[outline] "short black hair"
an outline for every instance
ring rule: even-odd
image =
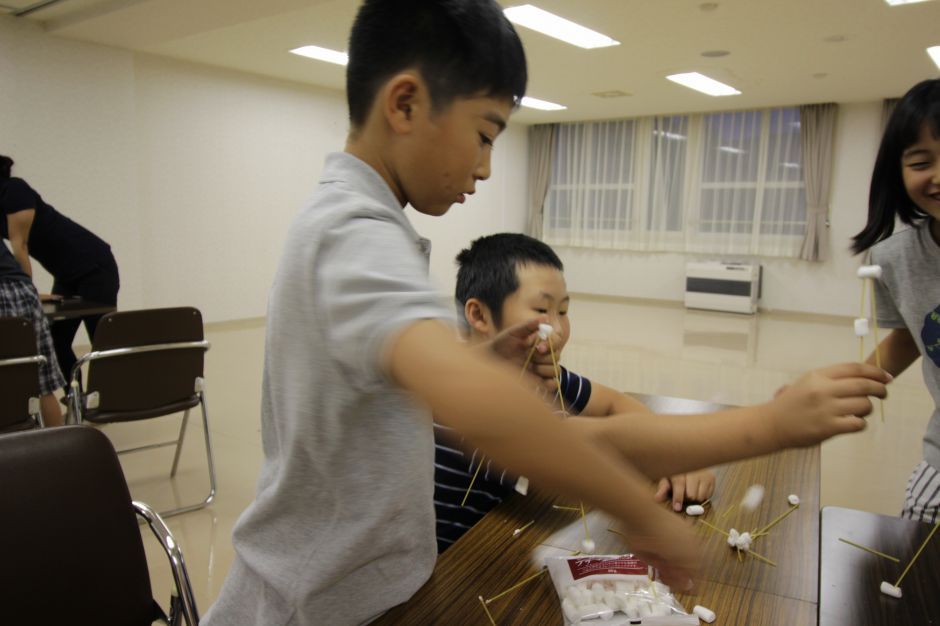
[[[935,138],[940,136],[940,78],[920,82],[910,89],[898,102],[886,125],[874,166],[870,186],[868,220],[864,229],[853,237],[852,250],[858,255],[893,233],[896,218],[906,225],[913,225],[930,217],[912,201],[905,189],[902,173],[901,158],[904,151],[917,142],[922,128],[926,124]]]
[[[515,233],[500,233],[479,238],[472,242],[470,247],[461,251],[455,259],[459,267],[457,278],[456,295],[458,306],[458,319],[463,317],[465,303],[471,298],[477,298],[489,308],[497,326],[502,324],[502,311],[504,300],[519,288],[518,267],[528,265],[548,266],[563,271],[563,263],[549,245],[527,235]]]
[[[416,67],[429,88],[432,107],[437,111],[443,110],[459,97],[481,95],[500,98],[505,97],[518,104],[525,92],[527,80],[525,52],[516,32],[494,0],[365,0],[358,11],[350,35],[346,76],[346,90],[351,125],[355,129],[363,125],[383,82],[402,70]]]
[[[4,155],[0,155],[0,180],[8,180],[11,176],[11,170],[14,163],[13,159],[9,157]]]

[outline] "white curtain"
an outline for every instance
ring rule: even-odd
[[[527,233],[531,236],[541,240],[543,227],[544,204],[551,177],[552,155],[552,148],[556,125],[537,125],[529,128],[528,135],[528,194]]]
[[[801,166],[799,110],[795,108],[764,110],[559,125],[555,136],[552,175],[545,203],[543,226],[546,241],[560,245],[639,250],[663,250],[741,255],[798,256],[806,224],[806,203]]]
[[[800,259],[812,261],[823,261],[828,258],[829,246],[829,203],[831,183],[833,152],[833,146],[838,108],[836,104],[802,105],[800,111],[801,137],[807,205],[807,224],[805,236],[800,252]]]

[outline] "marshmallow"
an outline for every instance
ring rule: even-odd
[[[866,318],[858,318],[854,320],[854,331],[856,336],[861,337],[868,336],[870,331],[869,328],[869,320]]]
[[[539,325],[538,332],[539,338],[543,340],[547,340],[554,330],[550,324],[540,323]]]
[[[716,617],[715,613],[709,609],[700,605],[696,605],[692,610],[692,613],[702,620],[707,623],[711,623],[715,621]]]
[[[902,592],[899,587],[892,585],[886,581],[883,581],[880,587],[880,591],[884,594],[897,598],[902,598]]]
[[[761,504],[764,494],[764,486],[756,484],[748,488],[740,504],[741,507],[748,511],[753,511]]]
[[[594,541],[590,539],[585,539],[581,541],[582,552],[589,554],[594,552],[596,546]]]
[[[701,505],[688,505],[685,510],[686,514],[690,516],[699,516],[704,514],[706,509]]]
[[[583,620],[592,619],[598,617],[602,617],[606,612],[610,615],[605,619],[610,619],[613,613],[606,605],[598,603],[589,604],[579,607],[580,619]]]
[[[524,476],[520,476],[517,480],[515,487],[515,491],[519,493],[524,496],[527,494],[529,483],[528,479]]]
[[[857,273],[858,278],[863,279],[867,278],[878,279],[882,278],[882,268],[878,265],[866,265],[858,268]]]
[[[736,529],[731,528],[728,532],[727,544],[731,547],[737,547],[738,540],[740,535]]]
[[[790,494],[787,499],[790,505],[796,506],[800,504],[800,499],[797,495],[793,494]]]
[[[561,606],[566,618],[569,622],[576,623],[580,621],[580,612],[578,609],[570,599],[566,597],[562,602]]]
[[[736,546],[739,549],[748,552],[752,542],[752,538],[749,532],[745,532],[740,534]]]

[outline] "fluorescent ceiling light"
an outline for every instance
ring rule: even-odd
[[[731,87],[697,72],[668,75],[666,78],[679,84],[712,96],[718,96],[739,95],[741,92]]]
[[[347,53],[333,50],[311,45],[307,45],[290,50],[290,52],[301,56],[345,66],[348,62],[348,57]]]
[[[743,154],[747,152],[742,149],[734,147],[728,146],[721,146],[717,149],[720,151],[732,154]]]
[[[564,110],[568,108],[566,106],[538,99],[526,96],[522,98],[522,99],[520,104],[525,107],[542,110],[551,111]]]
[[[928,54],[939,69],[940,67],[940,45],[934,46],[926,49]]]
[[[531,5],[528,4],[504,9],[504,14],[511,22],[573,45],[588,49],[620,45],[619,41]]]
[[[801,168],[799,163],[789,162],[782,162],[780,165],[785,168],[790,169],[797,169]]]
[[[885,0],[888,5],[894,6],[924,2],[929,0]]]

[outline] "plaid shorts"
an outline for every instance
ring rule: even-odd
[[[46,362],[39,367],[40,390],[41,394],[49,394],[64,387],[65,381],[57,361],[48,323],[42,311],[38,293],[32,283],[18,280],[0,280],[0,317],[20,317],[32,321],[37,339],[39,353],[46,358]]]

